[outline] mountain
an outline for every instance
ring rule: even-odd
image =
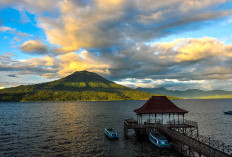
[[[0,90],[0,101],[67,101],[88,100],[144,100],[149,98],[155,94],[150,94],[146,92],[140,91],[133,89],[117,84],[102,77],[95,73],[90,72],[86,71],[79,71],[61,79],[55,81],[44,83],[32,85],[22,85],[17,87],[9,88],[4,89]]]
[[[232,98],[232,91],[216,90],[205,91],[196,89],[191,89],[183,91],[175,90],[168,90],[164,88],[137,88],[137,90],[144,91],[150,93],[154,93],[162,95],[168,95],[176,97],[186,98],[191,99],[204,99],[221,98]]]

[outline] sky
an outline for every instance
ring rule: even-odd
[[[225,90],[232,90],[232,0],[167,0],[163,1],[153,0],[41,0],[37,1],[31,0],[0,0],[0,89],[12,87],[20,85],[40,83],[55,80],[71,74],[76,71],[86,70],[91,72],[95,72],[104,77],[123,85],[135,88],[137,87],[158,88],[162,87],[173,90],[199,89],[204,90],[212,90],[216,89]]]

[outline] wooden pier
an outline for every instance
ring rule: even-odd
[[[184,123],[179,124],[175,123],[172,121],[166,124],[156,123],[146,123],[146,122],[142,125],[138,125],[137,121],[133,119],[125,119],[124,122],[124,134],[127,139],[128,133],[128,131],[132,129],[135,130],[136,134],[141,137],[145,136],[143,135],[147,135],[152,131],[157,130],[168,137],[173,144],[174,148],[181,153],[186,156],[197,157],[199,156],[204,157],[202,156],[211,157],[232,157],[232,146],[228,146],[223,143],[219,141],[213,140],[211,138],[203,136],[198,133],[198,126],[196,122],[189,121],[185,120]]]
[[[175,149],[181,153],[186,156],[193,157],[232,157],[232,145],[228,146],[222,142],[215,140],[211,139],[210,137],[206,137],[199,134],[197,122],[190,121],[184,119],[184,115],[189,112],[179,108],[164,96],[156,96],[150,98],[143,106],[133,111],[137,113],[137,120],[131,118],[124,120],[124,134],[127,139],[128,135],[128,131],[133,129],[138,137],[146,137],[152,131],[157,130],[166,136],[172,144]],[[147,121],[142,121],[144,116],[148,116]],[[163,117],[166,116],[166,119]],[[182,116],[182,119],[179,118]]]

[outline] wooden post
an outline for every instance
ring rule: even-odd
[[[143,115],[141,113],[141,128],[143,124]]]
[[[176,113],[173,113],[173,118],[174,124],[175,126],[175,119],[174,114]]]
[[[140,115],[138,115],[138,126],[140,126]]]
[[[184,123],[184,112],[183,114],[183,125]]]
[[[139,124],[138,119],[138,113],[137,116],[137,124]]]
[[[178,122],[177,120],[178,124],[178,132],[180,132],[180,125],[179,116],[179,112],[178,115]]]
[[[185,135],[186,131],[186,128],[184,122],[184,112],[182,116],[183,116],[183,132]]]
[[[162,125],[163,123],[163,112],[162,114]]]
[[[156,112],[155,114],[155,124],[156,122]]]
[[[137,119],[138,125],[139,127],[139,114],[137,114]]]

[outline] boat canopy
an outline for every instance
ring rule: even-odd
[[[151,134],[154,138],[155,137],[160,140],[167,140],[167,138],[163,135],[158,132],[151,132]]]

